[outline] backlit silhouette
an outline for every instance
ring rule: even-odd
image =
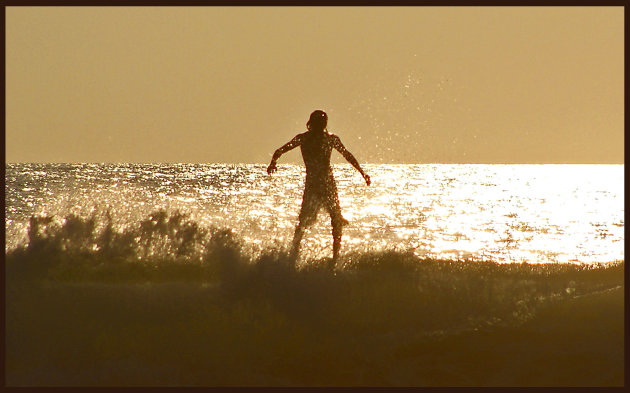
[[[371,182],[370,177],[364,172],[355,158],[344,146],[339,137],[328,132],[326,128],[328,118],[325,112],[316,109],[310,116],[307,126],[308,131],[297,135],[290,141],[276,150],[267,169],[267,173],[272,175],[277,169],[276,162],[281,155],[299,146],[301,150],[306,169],[306,175],[305,186],[299,220],[295,230],[291,252],[292,257],[296,258],[299,252],[299,248],[305,229],[314,223],[321,206],[327,210],[331,218],[333,242],[333,260],[338,257],[341,245],[342,227],[348,223],[342,216],[335,182],[330,162],[331,153],[333,148],[340,152],[347,161],[362,175],[368,186]]]

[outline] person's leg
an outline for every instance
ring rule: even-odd
[[[290,254],[292,259],[297,259],[299,252],[300,243],[302,239],[304,231],[304,227],[302,223],[303,222],[299,222],[296,227],[295,230],[292,245],[291,252]]]
[[[319,204],[317,203],[317,199],[313,197],[310,193],[305,192],[297,226],[296,226],[292,243],[291,254],[291,258],[296,259],[298,258],[300,244],[305,230],[315,222],[319,208]]]
[[[337,220],[333,220],[332,226],[333,246],[333,259],[337,259],[339,255],[341,245],[342,231],[342,222],[341,222]]]
[[[341,210],[339,202],[337,193],[335,192],[334,194],[330,194],[327,200],[326,208],[330,215],[331,219],[333,242],[333,259],[337,259],[339,255],[341,245],[342,231],[342,227],[348,224],[348,221],[343,218],[341,214]]]

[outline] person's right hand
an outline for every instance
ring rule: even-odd
[[[371,182],[370,176],[366,174],[365,173],[363,177],[366,182],[367,186],[370,186]]]
[[[277,171],[277,167],[275,162],[271,162],[268,167],[267,169],[267,173],[270,175],[275,172]]]

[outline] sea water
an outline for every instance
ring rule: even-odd
[[[441,259],[491,261],[502,263],[566,263],[585,264],[606,263],[624,259],[624,165],[452,165],[440,164],[412,165],[368,164],[363,166],[373,181],[369,187],[349,164],[333,166],[343,215],[350,223],[343,231],[342,253],[390,250],[409,251],[419,256]],[[301,204],[305,171],[302,165],[280,164],[277,173],[269,176],[261,164],[6,164],[5,206],[6,252],[27,244],[32,217],[50,217],[48,225],[62,225],[71,217],[86,221],[90,216],[97,229],[107,224],[117,233],[141,224],[157,212],[183,215],[200,227],[226,228],[244,241],[246,251],[255,255],[268,248],[287,249],[290,245]],[[307,232],[302,242],[301,263],[331,255],[332,242],[330,219],[323,209],[317,221]]]

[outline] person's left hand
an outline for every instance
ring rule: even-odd
[[[277,171],[277,167],[275,162],[271,162],[267,169],[267,173],[270,175],[275,172]]]
[[[363,176],[366,182],[367,186],[370,186],[371,182],[370,176],[366,174],[363,175],[365,176]]]

